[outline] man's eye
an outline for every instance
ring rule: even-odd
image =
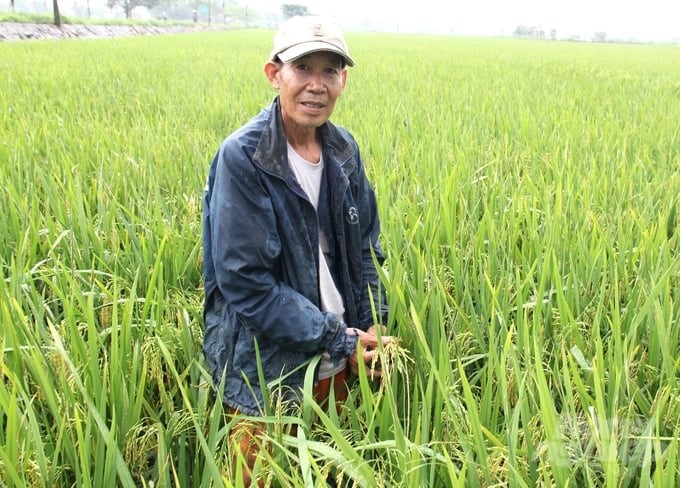
[[[300,63],[296,65],[296,69],[303,71],[307,71],[309,70],[309,66],[306,64],[304,63]]]

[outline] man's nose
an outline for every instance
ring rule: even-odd
[[[321,73],[316,72],[312,72],[309,76],[308,81],[308,89],[312,91],[319,91],[324,89],[324,84],[323,79]]]

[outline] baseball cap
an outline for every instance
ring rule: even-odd
[[[354,66],[354,61],[349,55],[348,48],[341,30],[337,25],[319,16],[294,16],[281,24],[274,38],[274,47],[270,55],[270,60],[274,60],[277,56],[284,63],[292,61],[309,53],[324,51],[333,52],[342,56],[348,66]]]

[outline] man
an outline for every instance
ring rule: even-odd
[[[316,374],[315,398],[323,403],[333,387],[336,400],[344,399],[348,364],[355,372],[360,359],[370,369],[378,343],[374,314],[379,324],[386,322],[387,306],[373,260],[384,261],[378,238],[380,229],[375,197],[366,175],[357,144],[347,131],[328,122],[338,98],[344,92],[348,67],[354,65],[340,28],[320,17],[294,17],[281,25],[274,39],[274,47],[264,69],[268,81],[279,94],[270,106],[224,140],[211,165],[204,196],[203,225],[205,304],[204,352],[215,384],[222,386],[222,400],[232,414],[263,415],[263,385],[259,380],[257,357],[266,383],[279,383],[276,394],[286,400],[299,401],[307,362],[321,354]],[[251,467],[255,454],[247,441],[243,453]],[[392,338],[382,336],[384,345]]]

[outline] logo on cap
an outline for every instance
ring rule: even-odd
[[[325,35],[322,24],[315,24],[314,29],[314,35],[316,36],[320,36],[320,37]]]

